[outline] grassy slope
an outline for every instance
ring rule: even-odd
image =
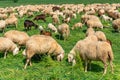
[[[58,40],[54,33],[53,36],[60,44],[61,44],[65,51],[65,57],[63,61],[61,62],[55,61],[57,60],[53,60],[48,56],[44,56],[40,59],[39,59],[35,57],[32,60],[33,66],[28,66],[26,70],[23,69],[24,64],[25,60],[25,56],[24,58],[21,53],[22,53],[23,50],[20,51],[18,55],[14,56],[13,57],[12,53],[8,53],[7,58],[8,59],[3,59],[3,55],[1,51],[0,58],[0,80],[100,80],[119,80],[120,76],[120,61],[119,63],[120,54],[119,56],[120,48],[119,50],[120,44],[119,38],[120,40],[120,33],[114,33],[112,28],[111,27],[111,26],[102,30],[106,34],[107,38],[111,40],[113,44],[112,49],[113,47],[114,57],[114,72],[116,73],[112,74],[110,72],[110,67],[108,67],[108,71],[106,75],[102,77],[103,65],[101,62],[92,62],[92,70],[87,72],[87,73],[84,72],[83,67],[81,64],[81,62],[78,57],[78,62],[73,68],[67,61],[67,55],[71,49],[75,44],[78,40],[83,39],[85,36],[86,25],[85,27],[84,25],[82,29],[71,30],[71,34],[68,40],[69,41]],[[20,19],[19,18],[18,29],[19,30],[23,31],[23,23],[25,19],[29,19],[29,18],[25,17]],[[49,22],[52,22],[51,18],[49,17],[48,16],[47,21],[45,24],[43,21],[40,21],[36,22],[37,24],[46,26]],[[80,21],[80,14],[78,14],[77,17],[77,19],[71,19],[73,20],[69,23],[70,27],[75,23],[79,21]],[[30,31],[28,31],[29,36],[30,35],[37,34],[40,32],[37,30],[36,30],[34,28]],[[13,29],[14,29],[12,26],[8,28],[7,27],[6,31]],[[0,33],[0,36],[4,35]],[[54,3],[61,2],[59,1],[58,1]],[[22,4],[22,1],[21,3],[18,4]],[[11,4],[10,2],[8,5]],[[53,1],[51,0],[50,0],[48,1]],[[72,4],[72,0],[71,0],[71,2]],[[110,24],[112,23],[110,22],[109,22]],[[23,0],[25,1],[27,0]],[[44,0],[43,1],[44,3]],[[76,1],[77,3],[77,0]]]

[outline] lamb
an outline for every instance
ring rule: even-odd
[[[103,75],[106,74],[107,68],[107,61],[111,62],[110,63],[112,74],[113,72],[113,67],[112,63],[113,59],[113,54],[112,49],[109,43],[108,43],[104,41],[95,41],[97,42],[91,41],[89,43],[89,39],[87,44],[85,41],[84,43],[84,39],[83,41],[78,41],[74,47],[70,52],[68,55],[68,61],[70,62],[74,62],[75,63],[74,55],[75,57],[76,53],[79,53],[80,56],[83,61],[85,61],[85,72],[87,72],[87,66],[89,62],[90,64],[92,60],[97,61],[102,61],[104,65],[104,71]]]
[[[26,55],[26,63],[24,67],[25,70],[27,66],[30,62],[30,65],[32,65],[31,62],[31,58],[36,54],[46,54],[47,52],[47,55],[51,55],[56,57],[58,61],[61,61],[64,57],[64,51],[62,47],[55,41],[57,40],[55,40],[51,37],[50,36],[39,35],[35,35],[31,36],[31,38],[27,41],[26,46],[26,48],[23,52],[24,55]]]
[[[4,35],[4,37],[8,38],[13,41],[13,42],[18,44],[20,48],[20,46],[25,46],[26,45],[26,41],[29,39],[29,35],[26,33],[21,31],[15,30],[9,30],[11,31],[7,31]]]
[[[13,14],[14,15],[10,15],[5,21],[6,21],[6,25],[15,25],[15,28],[17,28],[17,25],[18,21],[17,17]]]
[[[105,20],[106,21],[112,21],[112,17],[111,19],[110,17],[105,15],[101,15],[101,18]]]
[[[100,31],[96,31],[95,34],[97,37],[99,41],[107,41],[106,37],[104,33],[105,32]]]
[[[19,50],[19,49],[16,44],[11,41],[10,39],[2,37],[0,37],[0,51],[5,52],[4,55],[4,59],[5,59],[8,51],[13,52],[13,56],[14,55],[18,54]]]
[[[40,35],[52,36],[52,33],[48,31],[44,30],[45,29],[41,26],[39,26]]]
[[[2,29],[3,34],[5,32],[6,24],[5,20],[0,20],[0,29]]]
[[[33,21],[29,20],[25,20],[24,23],[24,27],[26,31],[30,29],[31,29],[32,25],[33,26],[36,28],[38,28],[38,24],[37,26]]]
[[[57,28],[51,23],[48,24],[48,29],[49,29],[55,32],[56,34],[57,32]]]
[[[113,21],[112,24],[113,29],[117,32],[120,32],[120,19],[117,19]]]
[[[81,28],[82,28],[83,24],[81,22],[77,22],[79,23],[74,24],[72,28],[72,30],[73,30],[78,27]]]
[[[61,35],[64,39],[65,40],[66,40],[70,34],[69,25],[65,23],[64,23],[58,26],[58,33],[60,34],[59,39],[60,37]]]
[[[40,20],[44,20],[42,21],[46,22],[46,15],[44,14],[39,14],[41,15],[37,15],[33,20],[38,20],[36,21]]]
[[[100,20],[95,20],[97,21],[93,20],[89,20],[88,19],[87,24],[88,27],[97,28],[103,29],[103,25]]]
[[[59,24],[60,22],[58,15],[55,14],[52,16],[53,24]]]
[[[86,33],[86,37],[90,35],[94,35],[95,33],[94,29],[90,27],[90,28],[87,29]]]

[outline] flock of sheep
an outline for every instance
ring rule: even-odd
[[[32,57],[36,54],[45,54],[53,56],[55,56],[58,61],[59,61],[63,60],[65,53],[64,49],[61,46],[57,41],[53,38],[51,33],[58,33],[60,34],[59,39],[60,39],[61,35],[66,42],[70,34],[70,30],[74,30],[80,28],[81,28],[85,25],[88,27],[86,32],[86,36],[83,40],[79,40],[68,54],[68,62],[72,62],[74,66],[76,63],[75,55],[79,54],[81,59],[85,62],[85,66],[84,69],[86,73],[87,71],[87,67],[88,63],[91,63],[91,61],[101,61],[104,65],[104,73],[102,74],[106,74],[107,68],[107,61],[111,62],[110,63],[112,74],[113,72],[113,64],[112,62],[114,58],[112,49],[112,45],[111,41],[106,38],[105,34],[100,30],[105,28],[104,27],[103,23],[102,25],[101,18],[105,21],[110,21],[112,22],[112,26],[114,30],[119,32],[120,28],[120,13],[118,9],[120,8],[120,4],[107,4],[109,3],[104,4],[100,4],[96,3],[97,4],[90,4],[86,5],[82,4],[70,4],[56,5],[52,4],[44,5],[28,5],[24,6],[12,7],[0,8],[0,28],[4,33],[3,37],[0,37],[0,51],[4,51],[4,58],[6,58],[7,52],[8,51],[12,51],[14,55],[18,53],[21,46],[25,46],[25,49],[24,49],[22,54],[26,56],[26,63],[24,67],[26,70],[26,68],[28,64],[32,65],[31,60]],[[24,27],[26,31],[31,30],[31,27],[39,28],[40,32],[40,34],[35,34],[31,36],[30,36],[25,32],[24,31],[12,30],[5,32],[5,27],[6,29],[9,25],[13,25],[17,28],[15,29],[19,28],[18,23],[19,18],[25,17],[23,16],[34,17],[33,21],[31,20],[25,20],[24,23]],[[34,20],[38,21],[39,20],[43,20],[45,23],[48,16],[52,18],[52,23],[49,23],[48,26],[49,31],[45,30],[43,26],[42,25],[38,25],[34,23]],[[76,19],[77,15],[81,15],[82,12],[81,21],[77,22],[71,27],[70,27],[68,23],[70,23],[71,19]],[[36,12],[40,12],[41,14],[36,16],[35,18],[34,13]],[[95,31],[98,27],[99,31]]]

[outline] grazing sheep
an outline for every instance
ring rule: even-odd
[[[27,42],[26,44],[26,48],[23,52],[24,55],[26,55],[26,63],[24,67],[25,70],[27,66],[30,62],[30,66],[31,64],[31,58],[36,54],[45,54],[49,55],[56,56],[58,61],[61,61],[63,59],[64,55],[64,51],[62,47],[51,37],[50,36],[38,35],[33,35]]]
[[[44,20],[42,21],[46,22],[45,17],[46,19],[46,15],[44,14],[39,14],[41,15],[37,15],[33,20],[38,20],[36,21],[40,20]]]
[[[53,24],[59,24],[60,22],[58,15],[55,14],[52,16]]]
[[[100,20],[95,20],[97,21],[93,20],[89,20],[88,19],[87,24],[88,27],[97,28],[103,29],[103,25]]]
[[[4,34],[4,32],[6,27],[6,22],[4,20],[0,20],[0,28]]]
[[[68,17],[64,19],[61,21],[64,23],[69,23],[71,19],[72,18]]]
[[[100,41],[106,41],[107,40],[105,35],[104,32],[100,31],[96,31],[95,34],[95,35],[98,39]]]
[[[8,51],[13,52],[13,56],[14,55],[18,54],[19,50],[19,49],[16,44],[11,41],[10,39],[2,37],[0,37],[0,51],[5,52],[4,55],[4,57],[5,59]]]
[[[53,12],[58,11],[56,10],[62,11],[62,9],[61,8],[57,6],[53,6],[52,8]]]
[[[40,35],[52,36],[52,33],[48,31],[44,30],[45,29],[41,26],[39,26]]]
[[[72,30],[73,30],[78,27],[81,28],[82,28],[83,24],[81,22],[77,22],[79,23],[74,24],[72,28]]]
[[[57,28],[51,23],[48,24],[48,29],[49,29],[55,32],[56,34],[57,32]]]
[[[92,60],[95,61],[102,61],[104,65],[104,73],[102,74],[106,74],[107,68],[107,61],[111,62],[110,63],[112,74],[113,72],[113,67],[112,63],[113,59],[113,54],[112,49],[109,43],[102,41],[95,41],[97,42],[93,41],[89,41],[89,39],[87,43],[83,41],[81,41],[77,42],[73,49],[72,49],[68,55],[68,61],[71,62],[75,63],[74,55],[75,57],[76,53],[80,53],[79,54],[81,58],[85,63],[85,72],[87,72],[87,66],[89,62],[90,64]]]
[[[90,35],[83,40],[78,41],[74,47],[72,49],[68,55],[68,62],[72,62],[73,67],[76,63],[75,57],[77,52],[78,51],[76,51],[78,47],[79,49],[82,50],[81,53],[81,54],[85,52],[84,51],[86,51],[87,47],[87,44],[92,41],[96,42],[97,41],[98,41],[97,37],[94,35]],[[80,49],[79,47],[80,45],[81,46]]]
[[[103,15],[100,17],[106,21],[112,21],[112,18],[108,17],[110,16]]]
[[[115,31],[120,32],[120,19],[117,19],[112,22],[112,26]]]
[[[33,21],[29,20],[25,20],[24,23],[24,27],[26,31],[31,29],[32,25],[33,26],[36,28],[38,28],[38,24],[37,26]]]
[[[65,41],[67,39],[70,34],[69,25],[65,23],[64,23],[58,26],[58,32],[64,39]],[[60,36],[59,37],[60,39]]]
[[[15,15],[12,15],[8,17],[5,21],[6,21],[6,25],[15,25],[15,28],[17,28],[18,19],[17,19]]]
[[[4,35],[4,37],[8,38],[13,41],[13,42],[18,44],[20,48],[20,46],[25,46],[26,42],[29,38],[28,34],[24,32],[16,30],[9,30],[11,31],[7,31]]]
[[[90,35],[94,35],[95,33],[94,29],[90,27],[90,28],[87,29],[86,33],[86,37]]]

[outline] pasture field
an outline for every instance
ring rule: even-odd
[[[111,74],[110,70],[110,66],[108,66],[107,73],[105,76],[102,76],[103,71],[103,67],[104,67],[102,63],[98,61],[99,62],[93,61],[92,64],[92,70],[85,73],[84,70],[82,63],[79,57],[75,58],[77,59],[77,64],[74,66],[71,65],[67,60],[67,55],[69,52],[71,50],[78,40],[81,40],[85,38],[85,34],[87,27],[85,24],[82,29],[80,29],[70,30],[70,35],[67,41],[61,40],[58,39],[58,35],[53,33],[53,38],[56,39],[59,44],[61,44],[61,45],[65,51],[65,55],[64,59],[60,62],[57,61],[46,55],[32,58],[32,66],[27,66],[27,69],[25,70],[23,69],[25,62],[26,61],[24,56],[22,54],[23,49],[24,51],[24,46],[17,55],[13,56],[12,53],[8,53],[7,58],[5,59],[3,58],[3,54],[4,53],[0,52],[0,80],[120,80],[120,33],[114,32],[114,31],[111,24],[113,23],[111,21],[107,22],[101,20],[104,26],[109,24],[109,27],[102,30],[105,33],[106,37],[112,41],[112,47],[114,54],[114,62],[113,60],[114,66],[114,74]],[[45,4],[52,3],[57,4],[68,3],[72,3],[76,4],[78,3],[82,3],[86,4],[96,2],[105,3],[107,2],[112,3],[116,3],[120,1],[118,0],[76,0],[19,0],[18,3],[14,3],[10,0],[0,0],[0,7],[14,6],[32,4],[42,4],[47,3]],[[23,24],[25,19],[33,20],[34,17],[28,18],[27,16],[23,16],[25,17],[19,18],[17,30],[24,31],[24,26]],[[41,25],[45,28],[47,27],[48,23],[52,22],[52,18],[51,17],[47,17],[46,22],[40,21],[42,20],[36,21],[35,22],[35,23]],[[81,14],[77,14],[77,19],[72,19],[69,24],[70,28],[74,25],[73,24],[78,22],[81,21],[81,17],[82,13]],[[39,30],[32,28],[32,30],[26,32],[30,35],[39,34]],[[16,29],[12,25],[7,28],[6,27],[6,31],[13,30],[11,29]],[[3,33],[0,32],[0,36],[3,36]],[[40,12],[36,13],[34,15],[40,14]]]

